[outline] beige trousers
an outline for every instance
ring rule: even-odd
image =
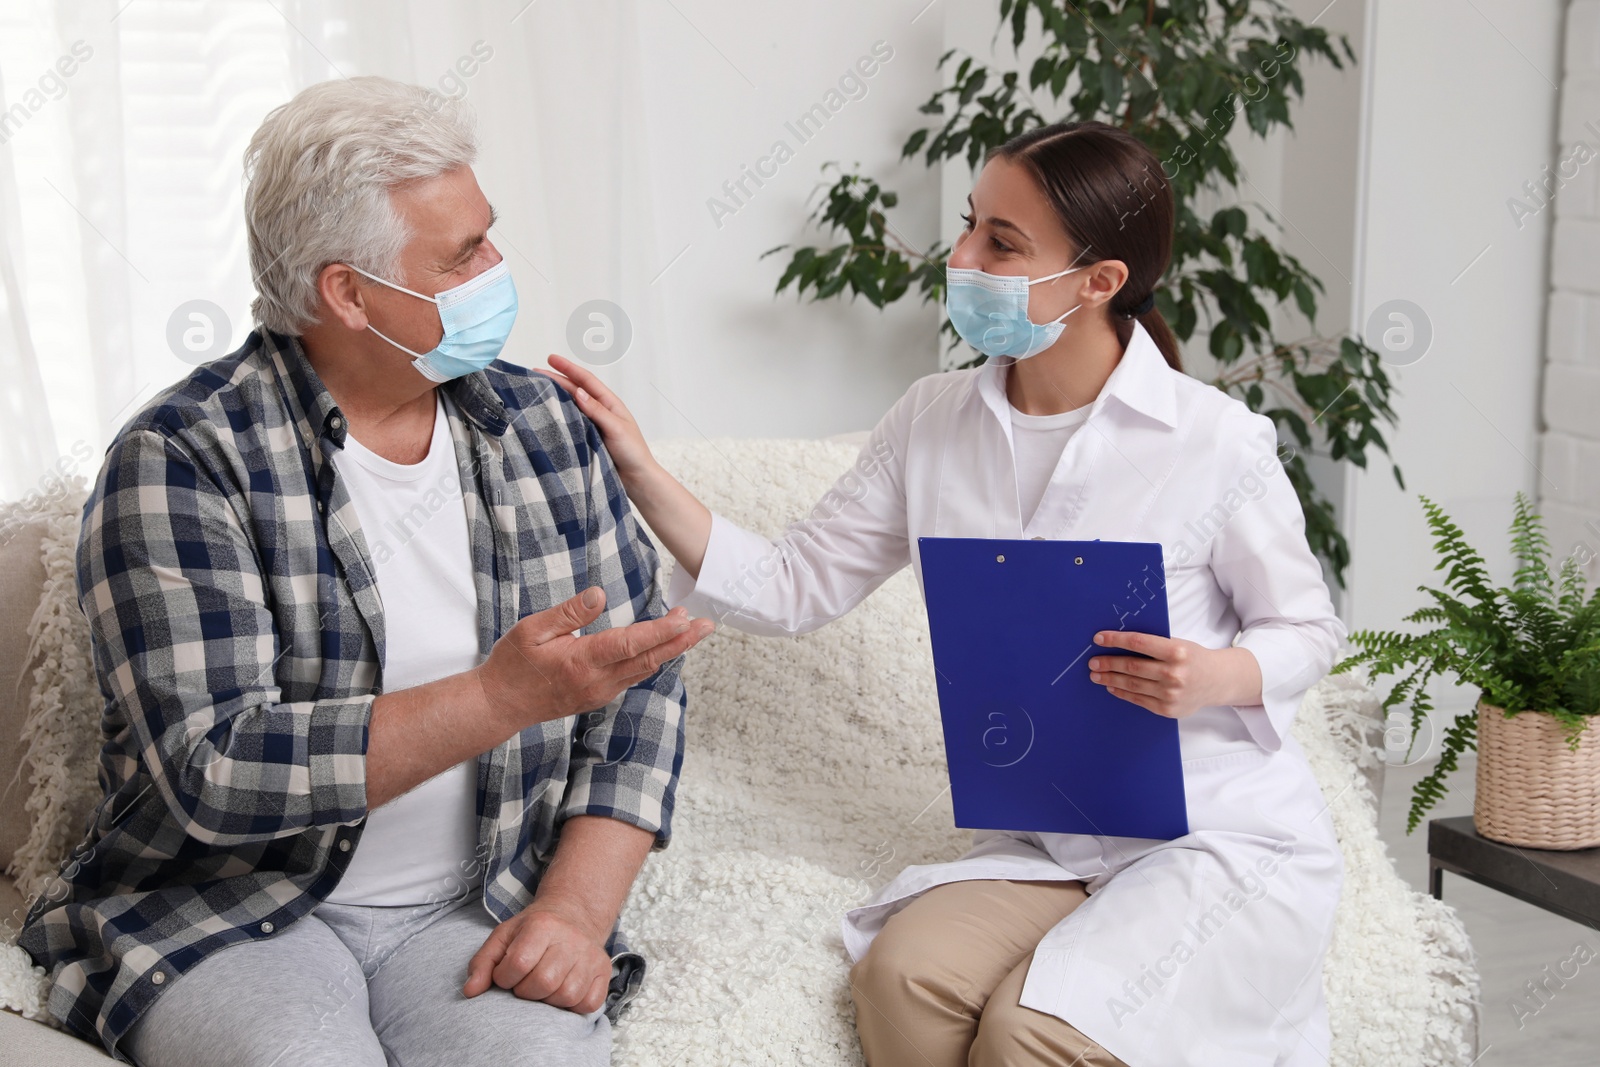
[[[929,890],[891,917],[850,973],[858,1031],[869,1067],[1127,1067],[1064,1021],[1018,1004],[1035,947],[1045,934],[1087,898],[1082,882],[1037,882],[974,880],[946,884]]]

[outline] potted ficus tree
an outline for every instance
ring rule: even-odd
[[[1421,498],[1439,559],[1435,569],[1447,571],[1443,589],[1419,586],[1433,601],[1404,619],[1425,629],[1412,633],[1364,630],[1350,635],[1359,652],[1336,665],[1335,673],[1367,665],[1373,678],[1406,672],[1383,703],[1386,709],[1410,700],[1412,743],[1433,706],[1426,687],[1436,676],[1452,676],[1481,690],[1477,705],[1444,729],[1438,764],[1415,788],[1408,820],[1409,833],[1444,795],[1446,778],[1457,769],[1460,753],[1476,747],[1478,756],[1474,818],[1479,835],[1510,844],[1543,849],[1576,849],[1600,846],[1600,736],[1591,724],[1600,711],[1600,588],[1585,599],[1585,580],[1578,555],[1569,555],[1552,575],[1549,544],[1541,520],[1525,495],[1518,493],[1510,531],[1517,567],[1511,586],[1492,586],[1484,559],[1468,545],[1460,528],[1431,500]]]

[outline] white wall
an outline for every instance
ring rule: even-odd
[[[1256,222],[1323,283],[1316,322],[1308,324],[1291,304],[1274,312],[1278,335],[1288,341],[1316,334],[1336,338],[1358,328],[1355,311],[1360,270],[1356,228],[1362,185],[1362,109],[1367,78],[1364,60],[1369,11],[1363,3],[1326,4],[1326,0],[1296,0],[1289,6],[1304,20],[1348,38],[1358,57],[1355,65],[1343,57],[1340,68],[1319,57],[1302,57],[1299,65],[1305,92],[1292,108],[1293,129],[1276,129],[1268,139],[1257,138],[1241,123],[1230,140],[1241,162],[1241,198],[1253,208]],[[1349,463],[1332,460],[1317,442],[1302,452],[1313,480],[1343,521]],[[1325,567],[1334,602],[1343,608],[1347,593]],[[1199,374],[1206,364],[1203,338],[1196,338],[1194,367]],[[1345,577],[1348,583],[1361,563],[1362,546],[1351,545],[1352,564]],[[1306,421],[1314,423],[1318,412],[1305,411]],[[1380,454],[1371,459],[1387,467]]]
[[[627,378],[628,395],[648,433],[670,436],[810,436],[871,427],[914,378],[936,370],[937,311],[910,297],[882,312],[861,300],[798,304],[793,295],[772,293],[788,254],[760,257],[774,245],[833,243],[806,223],[827,162],[856,163],[902,195],[904,206],[891,214],[898,232],[921,249],[937,239],[938,175],[916,163],[896,164],[905,138],[921,124],[916,108],[939,86],[934,66],[942,43],[939,7],[924,12],[923,3],[862,4],[849,0],[820,0],[802,5],[755,5],[702,0],[677,4],[692,25],[668,4],[642,7],[648,140],[658,247],[663,268],[681,253],[658,282],[665,354],[647,382]],[[871,55],[877,41],[893,53],[866,82],[866,96],[847,103],[805,144],[786,126],[823,99],[858,59]],[[734,214],[715,219],[706,202],[715,197],[732,204],[722,187],[758,162],[781,139],[795,155],[759,188],[747,181],[748,196]]]
[[[1366,62],[1370,79],[1357,295],[1352,317],[1358,322],[1387,299],[1408,299],[1422,308],[1433,326],[1432,348],[1422,360],[1394,371],[1400,429],[1391,442],[1407,483],[1402,491],[1385,469],[1351,473],[1346,526],[1356,558],[1346,615],[1354,626],[1389,628],[1423,601],[1415,586],[1439,581],[1416,494],[1427,494],[1456,519],[1502,577],[1510,577],[1505,532],[1516,490],[1534,491],[1542,480],[1536,465],[1549,212],[1518,230],[1505,204],[1552,158],[1562,4],[1556,0],[1477,0],[1469,6],[1446,0],[1370,0],[1375,27]],[[1466,706],[1476,694],[1455,689],[1440,709]]]
[[[1600,576],[1600,0],[1575,0],[1568,12],[1558,153],[1545,180],[1535,182],[1531,195],[1520,197],[1519,216],[1548,203],[1548,189],[1557,187],[1551,267],[1551,291],[1547,333],[1544,402],[1546,430],[1540,444],[1540,510],[1549,523],[1553,548],[1560,558],[1572,553],[1586,568],[1591,581]]]

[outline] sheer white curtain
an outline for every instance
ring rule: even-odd
[[[492,236],[511,263],[523,306],[506,355],[528,365],[550,351],[570,351],[568,324],[579,305],[602,299],[627,310],[633,341],[627,359],[607,374],[632,396],[650,419],[651,324],[659,313],[650,283],[659,263],[653,235],[639,76],[639,26],[634,0],[410,0],[37,0],[0,6],[0,369],[0,499],[51,489],[59,475],[94,474],[105,445],[138,406],[203,360],[235,348],[249,330],[250,284],[242,219],[241,152],[264,115],[309,83],[359,74],[385,74],[468,99],[478,113],[483,148],[476,174],[502,219]]]
[[[20,279],[27,265],[13,237],[0,252],[0,419],[5,427],[5,440],[0,455],[0,498],[19,491],[32,474],[42,474],[56,459],[55,433],[48,406],[40,402],[45,394]],[[0,146],[0,230],[11,237],[21,232],[21,211],[15,174],[15,162],[9,146]],[[0,86],[0,114],[7,109],[6,96]]]

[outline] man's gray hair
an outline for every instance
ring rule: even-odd
[[[256,321],[277,332],[298,335],[318,321],[317,277],[329,263],[347,263],[393,280],[402,250],[412,236],[390,202],[390,189],[409,181],[432,178],[475,161],[477,142],[472,113],[461,100],[382,77],[364,76],[315,84],[271,112],[253,136],[244,157],[246,219],[252,274],[258,295],[251,307]]]

